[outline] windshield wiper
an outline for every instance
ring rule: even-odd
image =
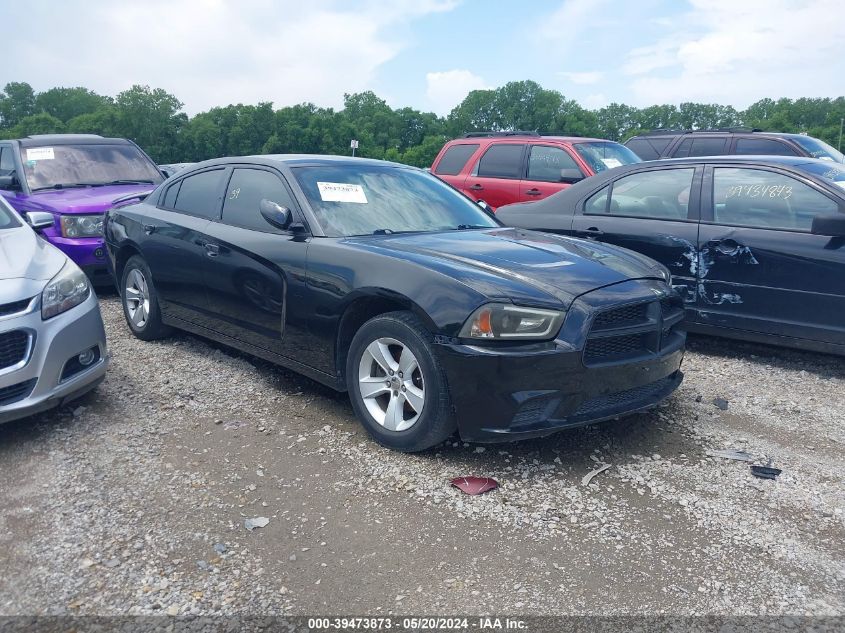
[[[464,224],[459,224],[452,230],[462,230],[483,229],[487,229],[496,228],[498,227],[486,226],[482,225]]]
[[[118,185],[125,184],[154,184],[154,180],[144,179],[120,179],[108,182],[102,183],[98,183],[98,186]]]
[[[30,190],[33,192],[48,190],[57,190],[73,188],[87,187],[94,186],[89,183],[57,183],[52,185],[34,188]]]

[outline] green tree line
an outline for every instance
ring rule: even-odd
[[[838,147],[841,121],[845,114],[845,98],[762,99],[741,111],[719,104],[686,103],[639,108],[616,103],[591,111],[553,90],[546,89],[532,81],[515,81],[496,89],[473,91],[445,117],[407,107],[394,109],[371,91],[344,95],[343,109],[337,110],[307,103],[275,109],[270,102],[221,106],[189,117],[182,110],[182,101],[163,90],[137,85],[111,98],[81,87],[58,87],[36,93],[27,82],[9,82],[0,94],[0,139],[47,133],[89,133],[128,138],[138,143],[159,163],[192,162],[220,156],[271,153],[348,154],[350,139],[360,140],[358,155],[428,167],[446,140],[477,130],[535,130],[544,135],[590,136],[622,141],[636,134],[657,128],[694,129],[745,126],[780,132],[804,132]]]

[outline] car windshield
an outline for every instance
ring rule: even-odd
[[[845,162],[845,155],[826,143],[816,138],[802,135],[798,135],[791,138],[811,155],[815,158],[841,163]]]
[[[632,151],[623,145],[609,141],[592,141],[572,144],[581,157],[596,173],[619,166],[641,162],[643,161]]]
[[[797,168],[828,180],[845,189],[845,168],[838,165],[832,164],[828,161],[814,161],[795,165]]]
[[[14,212],[8,205],[2,197],[0,197],[0,230],[21,227]]]
[[[347,164],[293,168],[293,173],[304,192],[325,234],[330,237],[411,232],[425,232],[458,229],[492,228],[500,225],[476,204],[435,177],[416,169],[374,164]]]
[[[31,147],[21,148],[21,158],[27,183],[32,191],[73,187],[144,183],[157,184],[163,180],[162,175],[138,148],[129,144],[81,144]]]

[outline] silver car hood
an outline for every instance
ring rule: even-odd
[[[27,226],[17,228],[0,230],[0,303],[12,302],[31,297],[41,292],[45,284],[60,271],[67,261],[67,256],[41,238]]]

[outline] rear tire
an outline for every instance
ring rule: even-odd
[[[417,452],[436,446],[454,433],[456,427],[445,373],[431,346],[432,336],[418,318],[409,312],[392,312],[369,319],[358,331],[351,342],[346,365],[346,380],[353,408],[358,418],[374,440],[383,446],[403,452]]]
[[[141,256],[135,255],[128,260],[123,270],[120,287],[121,301],[125,318],[130,329],[137,338],[148,341],[160,339],[168,336],[172,330],[162,322],[158,299],[149,268]]]

